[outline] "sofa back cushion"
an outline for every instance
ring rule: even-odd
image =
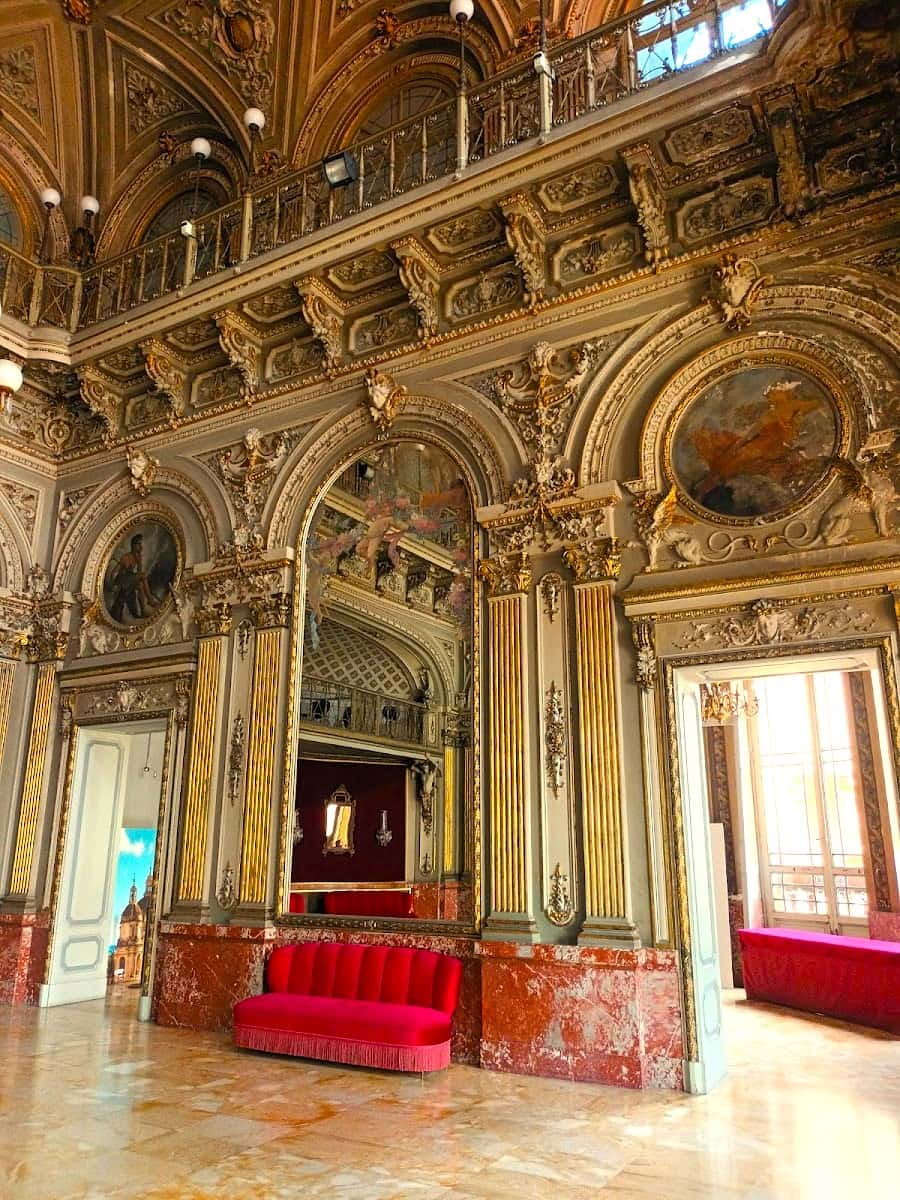
[[[452,1014],[456,1008],[462,971],[460,959],[428,950],[401,947],[315,942],[307,942],[275,948],[266,967],[268,991],[416,1005]]]
[[[362,891],[326,892],[324,896],[324,910],[326,914],[338,915],[400,917],[409,917],[414,915],[414,904],[411,892],[393,891]]]

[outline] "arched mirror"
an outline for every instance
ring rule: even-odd
[[[290,912],[309,917],[358,916],[387,919],[473,921],[472,679],[473,675],[473,508],[469,489],[458,464],[440,448],[409,440],[375,445],[349,464],[326,490],[311,519],[304,552],[305,591],[299,707],[299,748],[290,867]]]

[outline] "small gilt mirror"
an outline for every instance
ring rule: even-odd
[[[325,837],[322,854],[354,854],[353,836],[354,814],[354,802],[347,788],[342,786],[334,791],[326,802],[325,827]]]

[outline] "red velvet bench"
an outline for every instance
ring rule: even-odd
[[[234,1008],[234,1043],[249,1049],[401,1071],[424,1072],[449,1067],[451,1023],[458,999],[462,967],[459,959],[431,951],[398,947],[312,942],[275,948],[266,967],[267,992],[240,1001]]]
[[[830,935],[790,929],[741,929],[739,933],[742,955],[743,979],[748,999],[766,1001],[900,1033],[900,943]]]

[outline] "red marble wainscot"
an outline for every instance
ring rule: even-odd
[[[682,1088],[683,1039],[676,957],[673,951],[606,949],[602,948],[482,942],[476,946],[482,961],[482,1035],[481,1066],[491,1069],[631,1087]]]
[[[46,911],[34,914],[0,913],[0,1005],[36,1004],[43,979],[49,939],[49,915]]]
[[[478,1065],[481,1034],[481,961],[475,956],[473,938],[423,934],[380,933],[332,928],[211,926],[163,922],[160,930],[154,986],[153,1016],[160,1024],[207,1030],[231,1029],[233,1005],[239,1000],[262,991],[264,963],[275,946],[309,940],[394,945],[428,949],[460,957],[464,966],[459,1002],[454,1018],[451,1048],[452,1061]]]
[[[873,910],[869,914],[869,934],[872,939],[886,941],[900,941],[900,912],[885,912]]]
[[[177,923],[163,921],[160,926],[153,991],[152,1018],[162,1025],[203,1030],[221,1031],[231,1029],[233,1007],[239,1000],[262,991],[264,963],[278,931],[272,928]]]

